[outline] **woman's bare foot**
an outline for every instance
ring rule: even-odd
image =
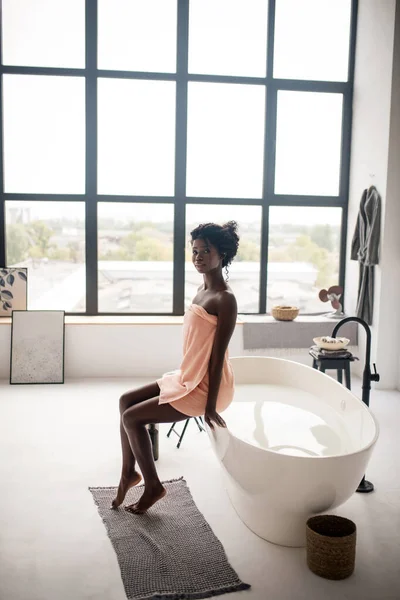
[[[165,496],[167,492],[161,483],[151,488],[146,487],[143,494],[138,502],[125,507],[125,510],[134,514],[143,514],[152,506],[158,501]]]
[[[134,486],[138,484],[142,479],[141,475],[135,471],[132,476],[121,476],[121,478],[118,489],[116,498],[112,502],[112,508],[117,509],[123,501],[129,489]]]

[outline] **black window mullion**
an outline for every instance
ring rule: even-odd
[[[4,185],[4,175],[3,171],[4,149],[3,126],[4,117],[3,86],[2,52],[2,27],[0,26],[0,104],[0,266],[6,266],[6,261],[5,250],[6,246],[5,241],[5,208]],[[2,6],[0,1],[0,24],[2,21],[1,16]]]
[[[6,252],[5,229],[5,206],[4,185],[3,164],[4,150],[3,127],[3,113],[4,109],[2,84],[4,75],[0,74],[0,266],[6,266]],[[0,44],[1,46],[1,39]]]
[[[349,64],[348,73],[348,80],[350,87],[351,93],[353,93],[355,62],[356,42],[357,30],[358,8],[358,0],[352,0],[351,13],[350,36]]]
[[[269,200],[269,206],[289,206],[312,207],[343,207],[346,203],[346,199],[341,196],[319,196],[301,195],[279,194],[274,194]]]
[[[264,175],[262,201],[262,211],[260,261],[260,295],[259,312],[265,314],[267,310],[267,289],[268,267],[269,224],[269,212],[270,200],[274,193],[275,154],[276,122],[276,93],[272,87],[267,84],[266,97],[265,128],[264,155]]]
[[[340,235],[339,273],[339,280],[338,284],[345,290],[345,282],[346,260],[347,229],[348,209],[347,203],[342,209],[342,213]],[[345,295],[343,292],[341,299],[342,307],[344,312]]]
[[[24,194],[19,194],[12,192],[4,192],[4,198],[11,201],[16,200],[39,200],[42,202],[54,202],[55,200],[58,202],[77,202],[80,200],[85,200],[85,194],[39,194],[28,192]]]
[[[349,82],[335,82],[312,80],[271,79],[271,83],[275,88],[280,90],[325,93],[346,93],[349,88]]]
[[[86,182],[85,191],[86,195],[85,206],[85,225],[86,239],[85,243],[86,261],[86,313],[95,316],[98,312],[98,254],[97,221],[97,2],[92,0],[86,0],[86,33],[85,49],[86,57],[86,93],[85,97],[86,107]]]
[[[186,187],[186,162],[187,140],[187,99],[188,77],[188,39],[189,17],[189,3],[185,0],[178,0],[177,43],[177,73],[176,96],[176,135],[175,158],[175,200],[174,223],[174,259],[173,282],[173,314],[183,314],[184,308],[185,264],[185,209]]]
[[[339,190],[339,198],[348,200],[350,168],[351,131],[352,117],[352,103],[353,97],[352,91],[343,96],[342,113],[342,130],[340,154],[340,167]]]
[[[263,202],[262,206],[261,227],[261,236],[260,259],[260,272],[259,283],[260,287],[259,292],[259,313],[264,314],[266,313],[267,296],[267,280],[268,258],[269,230],[269,208],[267,203]]]
[[[275,22],[275,14],[276,0],[269,0],[268,7],[268,16],[267,25],[268,29],[267,36],[267,75],[268,83],[271,83],[273,79],[274,48]]]
[[[355,58],[358,6],[358,0],[352,0],[351,15],[350,43],[348,77],[349,87],[348,92],[344,94],[343,101],[342,137],[341,158],[340,185],[340,196],[344,203],[342,211],[340,249],[339,284],[345,291],[346,265],[347,229],[350,174],[351,146],[352,115],[354,80]],[[345,294],[343,294],[341,299],[343,311],[345,307]]]
[[[27,66],[8,66],[6,65],[2,67],[3,73],[9,74],[28,75],[58,76],[71,76],[69,77],[84,76],[84,70],[79,68],[53,67]]]
[[[275,150],[276,126],[276,91],[271,84],[273,79],[274,37],[275,7],[275,0],[269,0],[268,17],[267,52],[267,77],[265,119],[264,150],[264,171],[262,201],[261,244],[260,253],[260,271],[259,312],[265,314],[267,310],[267,289],[268,267],[269,223],[269,211],[270,199],[274,194]]]

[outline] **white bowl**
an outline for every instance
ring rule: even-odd
[[[321,337],[317,337],[313,339],[314,343],[320,348],[328,350],[339,350],[345,348],[349,344],[350,340],[346,338],[342,337],[336,338],[332,338],[329,336],[323,336]]]

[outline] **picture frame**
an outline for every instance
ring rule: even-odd
[[[28,280],[28,269],[24,267],[0,267],[0,317],[12,317],[12,310],[27,310]]]
[[[65,311],[53,310],[35,310],[29,311],[13,310],[12,316],[10,360],[10,384],[64,384],[65,338]]]

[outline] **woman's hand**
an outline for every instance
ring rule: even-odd
[[[214,410],[210,409],[206,409],[205,413],[204,418],[208,426],[213,430],[214,428],[214,422],[217,426],[226,428],[226,424],[222,417],[217,413],[215,409]]]

